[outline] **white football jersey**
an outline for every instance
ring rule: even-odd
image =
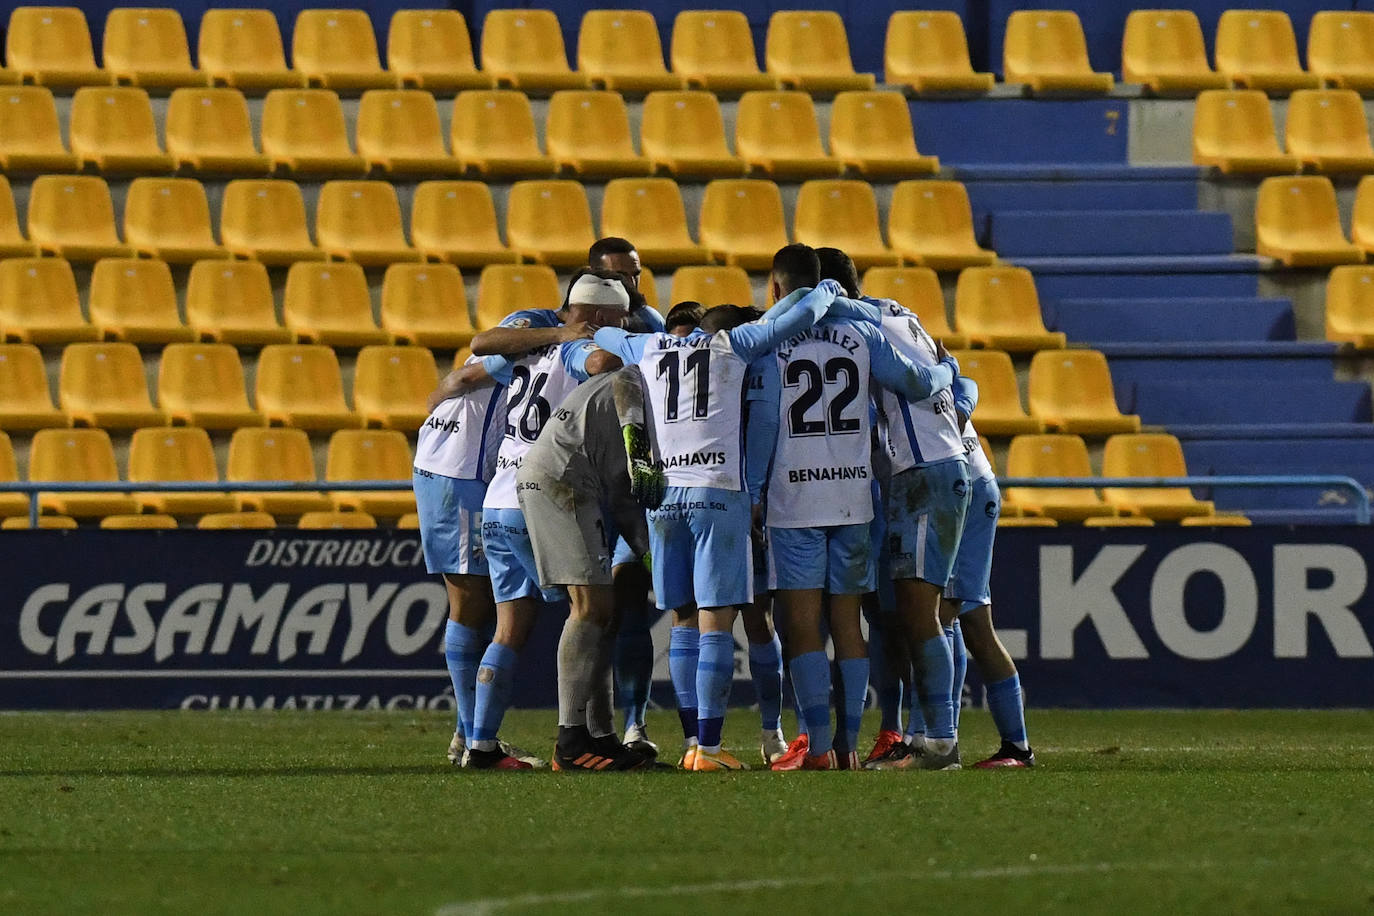
[[[413,467],[423,471],[452,478],[490,481],[494,472],[499,448],[505,432],[506,402],[504,387],[500,385],[490,385],[447,400],[438,405],[419,429]],[[475,357],[469,357],[468,364],[479,360]]]
[[[780,385],[778,440],[768,487],[767,524],[772,527],[792,528],[837,526],[869,522],[873,518],[870,404],[871,357],[868,340],[848,321],[826,321],[783,342],[775,352]]]
[[[562,359],[563,344],[551,344],[529,352],[511,363],[509,383],[506,388],[506,419],[493,477],[490,482],[484,502],[484,509],[519,509],[516,492],[516,474],[529,448],[536,440],[555,409],[569,393],[577,388],[581,380],[573,375]],[[580,343],[590,349],[594,346],[586,341]]]
[[[715,488],[739,492],[743,487],[743,398],[747,364],[733,349],[727,331],[714,334],[696,333],[684,338],[660,332],[646,338],[639,364],[646,391],[645,408],[650,417],[658,461],[670,486]]]
[[[971,419],[964,428],[963,442],[966,455],[969,463],[970,479],[975,480],[995,477],[994,471],[988,458],[981,447],[978,434]]]
[[[944,460],[964,454],[965,449],[959,430],[952,389],[947,388],[924,400],[913,403],[899,393],[884,389],[880,401],[880,420],[886,427],[886,440],[893,475],[917,466]],[[935,342],[921,325],[915,314],[891,300],[876,300],[882,312],[882,333],[897,351],[918,366],[932,367],[939,364]]]

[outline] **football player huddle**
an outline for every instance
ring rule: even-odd
[[[415,484],[427,568],[443,576],[451,602],[444,649],[458,706],[449,760],[475,769],[529,769],[547,764],[498,737],[517,682],[517,661],[543,602],[567,601],[569,612],[557,648],[558,731],[552,769],[604,771],[667,767],[643,725],[653,667],[649,596],[672,617],[668,661],[684,736],[678,767],[696,772],[747,768],[721,741],[735,669],[734,622],[742,617],[760,717],[760,758],[772,770],[959,768],[958,719],[967,657],[977,663],[1002,746],[977,767],[1032,767],[1017,670],[992,626],[988,583],[1000,493],[973,425],[978,387],[898,302],[862,297],[855,265],[842,251],[794,244],[777,251],[770,276],[772,308],[678,303],[664,320],[639,293],[639,257],[629,241],[610,237],[595,243],[558,309],[521,309],[473,339],[473,355],[433,392],[416,451]],[[861,759],[858,733],[871,682],[879,699],[880,729],[872,750]],[[787,669],[799,732],[789,744],[781,729]],[[623,740],[614,725],[617,704],[625,715]]]

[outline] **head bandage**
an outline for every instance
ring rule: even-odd
[[[604,279],[590,274],[582,276],[575,282],[569,295],[569,304],[597,307],[613,308],[628,311],[630,303],[628,294],[623,284],[619,280]]]

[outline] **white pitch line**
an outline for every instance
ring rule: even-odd
[[[607,898],[627,899],[632,898],[676,897],[715,893],[747,893],[760,890],[780,890],[811,886],[876,882],[892,878],[891,874],[870,874],[860,875],[799,876],[660,886],[605,887],[476,899],[447,904],[435,910],[435,916],[486,916],[508,910],[546,905],[569,905]],[[1051,864],[924,872],[921,877],[930,880],[980,880],[1087,874],[1106,874],[1119,871],[1148,871],[1207,870],[1219,868],[1219,864],[1206,862],[1130,863],[1098,862],[1056,865]]]
[[[1037,751],[1044,753],[1068,753],[1091,754],[1102,756],[1114,756],[1130,753],[1193,753],[1206,752],[1229,753],[1254,753],[1257,748],[1254,744],[1242,745],[1232,745],[1131,746],[1127,745],[1071,746],[1037,746]],[[1271,743],[1263,746],[1263,750],[1276,750],[1299,753],[1324,753],[1334,751],[1374,751],[1374,744],[1303,745],[1275,744]]]

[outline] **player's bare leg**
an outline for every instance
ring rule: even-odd
[[[982,605],[960,616],[959,620],[966,646],[986,685],[988,704],[1001,738],[1001,748],[990,757],[974,765],[978,768],[1030,767],[1035,765],[1034,753],[1028,744],[1018,671],[1013,660],[998,636],[993,623],[990,605]]]
[[[732,631],[738,611],[737,607],[713,607],[699,609],[698,622],[700,631],[699,654],[697,668],[698,746],[693,765],[694,772],[745,769],[745,765],[721,747],[721,734],[734,671],[734,639]]]
[[[749,649],[749,667],[760,711],[760,752],[763,762],[767,765],[780,758],[788,750],[781,726],[781,715],[783,676],[781,643],[772,623],[771,598],[765,594],[756,596],[755,602],[740,609]]]

